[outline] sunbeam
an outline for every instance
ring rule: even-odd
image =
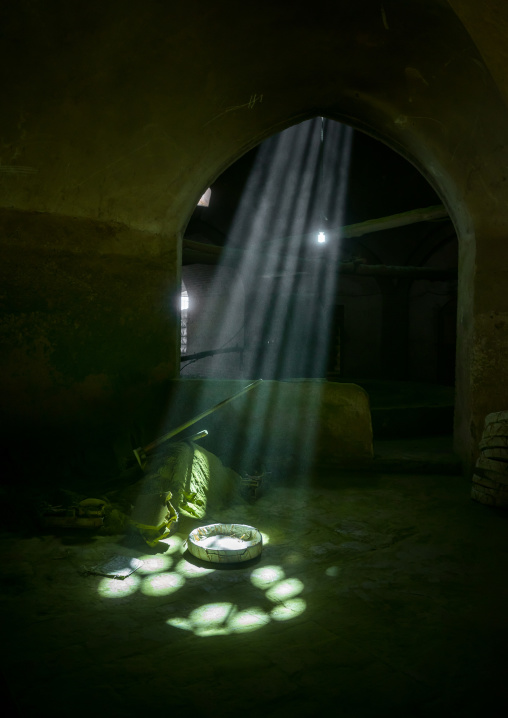
[[[337,229],[342,224],[352,137],[352,129],[325,119],[323,136],[321,117],[292,127],[267,141],[260,148],[244,191],[214,281],[224,288],[231,265],[230,253],[242,250],[236,271],[245,299],[245,343],[243,355],[243,373],[244,377],[276,380],[325,378],[329,352],[330,329],[333,317],[340,238]],[[276,416],[285,400],[284,389],[277,383],[258,388],[246,401],[241,426],[229,428],[223,455],[246,466],[272,454],[270,416]],[[300,470],[305,470],[311,460],[314,438],[307,424],[307,418],[319,402],[319,391],[309,396],[296,403],[289,419],[288,436],[300,436],[299,445],[291,451]],[[228,302],[212,315],[221,317],[220,326],[198,326],[196,331],[206,334],[209,346],[224,346],[228,342],[221,327],[231,327],[231,317],[240,299],[235,297],[235,283],[229,282]],[[321,245],[317,240],[318,232],[322,226],[325,217],[327,242]],[[214,360],[218,367],[222,358],[217,355]]]
[[[330,337],[336,299],[336,283],[341,240],[338,228],[342,225],[352,138],[352,128],[318,117],[294,126],[264,142],[258,150],[217,265],[199,305],[192,293],[191,283],[186,283],[182,306],[187,322],[194,311],[191,327],[197,346],[211,349],[206,359],[207,377],[257,379],[265,380],[235,404],[236,415],[230,413],[227,427],[213,433],[213,450],[225,464],[243,475],[262,472],[267,465],[273,473],[289,470],[304,477],[313,459],[322,388],[328,370]],[[203,399],[194,391],[190,399],[183,380],[173,394],[165,425],[170,429],[203,409]],[[213,350],[227,349],[239,342],[243,343],[241,376],[229,377],[220,371],[223,355],[213,355]],[[318,232],[325,232],[326,242],[318,242]],[[201,421],[195,429],[207,428]]]

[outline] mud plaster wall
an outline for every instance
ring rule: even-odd
[[[162,245],[159,237],[117,224],[43,214],[3,210],[0,214],[0,225],[4,240],[0,268],[2,319],[0,326],[1,363],[0,368],[1,419],[4,435],[8,435],[7,454],[19,468],[27,460],[40,468],[50,459],[56,474],[67,461],[80,474],[86,466],[93,472],[115,471],[115,443],[120,456],[129,450],[127,439],[140,412],[140,405],[152,391],[178,370],[179,357],[174,350],[173,334],[178,327],[178,298],[172,294],[173,284],[169,277],[176,271],[176,251]]]
[[[482,2],[482,17],[473,14],[474,0],[449,3],[440,1],[328,3],[300,8],[264,1],[249,9],[229,0],[214,4],[196,1],[174,6],[152,0],[103,3],[93,0],[85,5],[36,1],[10,4],[3,12],[0,204],[7,210],[17,210],[16,227],[23,230],[23,243],[10,229],[10,215],[3,215],[1,237],[5,262],[3,383],[10,395],[4,409],[8,426],[39,421],[42,432],[50,415],[65,428],[71,421],[86,424],[90,437],[101,437],[106,419],[137,412],[131,396],[157,397],[158,375],[176,374],[179,335],[174,316],[163,302],[179,289],[179,240],[198,198],[212,180],[247,149],[294,122],[320,114],[349,123],[386,142],[417,166],[447,205],[459,236],[459,285],[456,444],[467,466],[472,462],[485,413],[508,406],[508,372],[498,372],[507,336],[490,315],[504,311],[504,280],[508,259],[498,251],[508,228],[508,119],[504,68],[506,11],[496,0]],[[67,226],[66,244],[43,249],[53,223]],[[79,431],[73,447],[81,446]]]

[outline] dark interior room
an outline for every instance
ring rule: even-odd
[[[221,716],[314,717],[330,711],[345,718],[495,718],[506,715],[508,559],[508,5],[502,0],[364,0],[311,3],[135,0],[19,0],[0,7],[2,98],[0,113],[0,359],[1,369],[0,596],[3,644],[1,667],[2,702],[6,716],[133,716],[164,711],[191,717],[217,711]]]

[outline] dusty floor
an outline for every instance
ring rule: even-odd
[[[263,553],[255,564],[227,570],[188,561],[180,541],[196,523],[189,523],[165,545],[165,555],[128,544],[120,537],[83,540],[75,536],[2,536],[2,658],[6,687],[14,697],[20,715],[82,716],[205,715],[319,716],[330,710],[337,716],[398,716],[427,718],[506,715],[508,654],[508,514],[471,502],[468,481],[459,476],[327,472],[295,487],[273,486],[253,505],[225,511],[208,519],[244,522],[257,526],[267,538]],[[83,570],[105,557],[118,553],[147,559],[142,569],[123,582],[86,574]]]

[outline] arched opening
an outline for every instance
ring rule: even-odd
[[[200,378],[243,378],[243,356],[245,344],[245,318],[244,293],[241,280],[237,277],[233,268],[223,266],[220,270],[220,281],[216,281],[216,267],[197,263],[182,266],[182,306],[181,325],[182,329],[181,362],[181,376]],[[184,330],[185,332],[185,352],[182,351]]]
[[[426,211],[440,205],[440,198],[417,169],[388,146],[362,132],[327,119],[329,135],[320,147],[319,117],[288,129],[252,149],[220,175],[212,186],[212,201],[208,207],[197,206],[184,233],[183,275],[199,271],[212,288],[227,287],[233,304],[232,277],[241,271],[243,258],[249,253],[249,276],[243,275],[242,288],[246,302],[242,346],[235,346],[237,333],[228,338],[222,330],[220,311],[210,310],[215,320],[196,324],[202,356],[193,357],[192,375],[201,377],[287,379],[319,378],[362,385],[370,394],[375,433],[381,438],[452,433],[453,423],[456,303],[457,241],[453,225],[442,207],[441,213]],[[305,262],[316,248],[316,231],[321,221],[322,196],[327,192],[326,226],[342,230],[329,235],[336,247],[326,260],[336,265],[325,310],[322,297],[315,303],[317,291]],[[316,322],[316,307],[327,314],[321,328],[326,334],[324,362],[309,362],[310,325]],[[279,189],[281,171],[271,160],[284,136],[292,154],[278,159],[292,188],[292,202]],[[223,348],[242,354],[232,374]],[[390,410],[399,406],[407,409],[403,419],[392,420]],[[324,163],[309,161],[312,146],[324,155]],[[281,254],[296,250],[300,263],[281,260]],[[269,212],[263,204],[263,191],[272,182]],[[350,132],[347,151],[340,150],[341,134]],[[261,252],[273,252],[273,263],[258,261]],[[300,191],[309,172],[312,176],[305,198]],[[279,240],[284,226],[293,226],[293,235]],[[182,376],[187,374],[188,356],[182,356]],[[252,193],[253,177],[257,177],[257,193]],[[447,305],[446,318],[440,309]]]
[[[337,381],[322,382],[327,403],[305,391],[319,382],[301,381],[289,396],[290,381],[267,382],[249,414],[232,402],[209,430],[209,440],[237,438],[254,457],[265,438],[277,437],[272,457],[286,459],[288,446],[308,456],[313,442],[332,468],[299,487],[296,470],[284,470],[289,484],[238,513],[217,508],[206,520],[246,521],[263,530],[269,540],[258,568],[215,572],[185,560],[186,531],[170,538],[166,548],[136,551],[122,536],[34,536],[29,502],[39,497],[45,481],[63,481],[69,489],[82,471],[85,496],[103,498],[104,478],[117,477],[117,462],[235,391],[213,394],[219,380],[188,380],[200,390],[196,407],[177,394],[171,404],[185,416],[168,416],[168,386],[179,388],[177,354],[182,339],[179,324],[182,231],[201,194],[213,183],[210,212],[220,197],[218,175],[237,157],[287,125],[323,114],[370,131],[419,167],[446,204],[460,238],[458,435],[464,460],[472,468],[485,414],[508,408],[507,352],[508,98],[506,39],[508,4],[497,0],[439,0],[278,3],[50,2],[3,3],[2,163],[2,341],[3,478],[17,485],[12,497],[3,493],[3,585],[6,686],[17,704],[8,714],[40,712],[41,694],[56,715],[76,706],[90,684],[100,690],[102,713],[131,715],[170,706],[184,716],[211,712],[273,716],[322,715],[329,705],[350,716],[498,715],[505,699],[506,597],[498,569],[506,543],[506,518],[469,502],[467,481],[431,470],[421,475],[342,471],[340,451],[358,449],[359,434],[352,431],[364,392],[350,393]],[[342,292],[330,312],[330,348],[337,380],[380,374],[370,382],[418,378],[423,387],[452,365],[453,300],[439,294],[433,280],[361,275],[340,275]],[[409,253],[411,237],[393,239],[392,254],[376,245],[382,233],[357,238],[350,263],[440,269],[447,253],[437,225]],[[137,570],[123,580],[89,575],[99,562],[121,559]],[[379,211],[360,212],[347,224],[415,207],[420,203],[389,209],[382,201]],[[191,311],[195,286],[183,272]],[[5,535],[6,521],[15,527],[17,536]],[[190,369],[216,357],[201,357]]]

